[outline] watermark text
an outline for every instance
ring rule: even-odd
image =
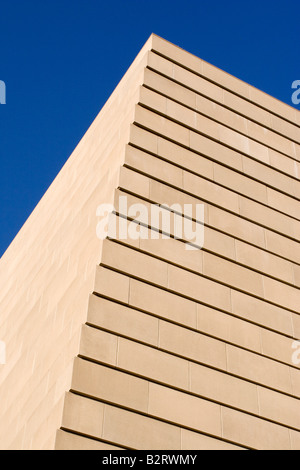
[[[292,355],[292,363],[295,365],[300,365],[300,342],[299,340],[295,340],[292,344],[292,349],[294,349],[295,350]]]
[[[4,81],[0,80],[0,104],[6,104],[6,85]]]
[[[296,105],[299,105],[300,103],[300,80],[294,80],[292,84],[292,89],[296,89],[295,90],[292,95],[292,103]]]
[[[6,364],[6,343],[4,341],[0,341],[0,365],[2,365]]]
[[[155,204],[145,203],[128,204],[127,196],[119,196],[117,203],[117,207],[111,204],[101,204],[97,209],[96,216],[102,219],[98,222],[96,230],[97,237],[102,240],[108,237],[112,239],[124,240],[129,239],[133,240],[144,239],[168,239],[172,238],[184,241],[186,250],[191,250],[202,249],[204,242],[204,204],[200,203],[195,205],[189,204],[181,205],[177,203],[171,205],[165,204]],[[117,213],[120,217],[115,217]]]

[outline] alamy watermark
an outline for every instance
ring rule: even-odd
[[[97,208],[96,215],[100,220],[97,225],[96,231],[98,239],[102,239],[108,238],[121,240],[132,239],[130,240],[147,239],[168,239],[172,238],[184,241],[186,249],[191,250],[202,249],[204,242],[204,204],[185,204],[182,206],[177,203],[171,205],[163,204],[162,205],[145,203],[128,204],[128,200],[127,196],[119,196],[116,207],[111,204],[102,204]],[[119,217],[115,217],[118,213]]]
[[[6,85],[4,81],[0,80],[0,104],[6,104]]]
[[[299,105],[300,103],[300,80],[294,80],[292,84],[291,88],[296,90],[292,93],[292,95],[291,100],[292,98],[292,103],[295,105]]]
[[[0,341],[0,365],[2,365],[6,364],[6,343],[4,341]]]

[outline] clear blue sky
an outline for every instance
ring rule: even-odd
[[[151,33],[155,33],[266,92],[291,105],[291,82],[300,78],[299,61],[300,41],[299,4],[292,0],[279,1],[169,0],[119,0],[115,1],[89,0],[11,0],[0,2],[0,79],[7,83],[7,105],[0,105],[0,256],[4,252],[53,180]]]

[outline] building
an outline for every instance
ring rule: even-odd
[[[0,338],[6,348],[6,364],[0,366],[0,447],[4,449],[255,449],[300,449],[300,376],[299,372],[300,304],[300,181],[300,115],[298,111],[158,37],[152,35],[2,259],[0,265]],[[125,217],[123,200],[131,210],[133,204],[142,205],[149,214],[153,205],[160,205],[161,214],[182,222],[194,220],[194,228],[203,227],[195,209],[202,204],[204,211],[204,243],[202,249],[192,249],[184,235],[174,238],[175,225],[170,224],[171,239],[159,233],[161,218],[156,226],[140,214],[140,226]],[[101,239],[103,204],[109,204],[116,213],[109,219],[143,231],[144,236],[138,239],[133,236]],[[185,204],[193,211],[185,213]]]

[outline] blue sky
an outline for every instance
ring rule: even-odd
[[[281,100],[291,105],[292,81],[300,79],[299,60],[300,33],[299,22],[299,5],[293,1],[262,1],[150,0],[119,0],[115,1],[89,0],[12,0],[8,2],[0,1],[0,80],[5,81],[7,89],[7,105],[0,105],[0,256],[2,255],[47,189],[151,33],[155,33]]]

